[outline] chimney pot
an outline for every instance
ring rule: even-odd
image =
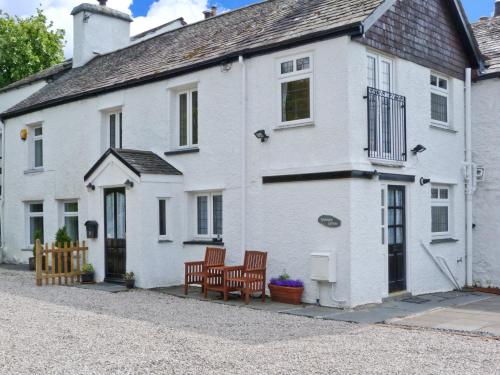
[[[495,8],[494,17],[499,17],[500,15],[500,0],[496,0],[495,4]]]
[[[207,19],[211,17],[211,11],[207,10],[203,11],[203,12],[205,19]]]
[[[107,0],[98,0],[99,4],[102,6],[106,6]]]
[[[212,6],[211,9],[211,16],[213,17],[217,15],[217,6]],[[497,3],[498,5],[498,2]]]

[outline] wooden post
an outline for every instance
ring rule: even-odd
[[[54,243],[52,243],[51,246],[51,261],[52,267],[51,271],[52,285],[55,285],[55,281],[56,261],[55,251],[54,247]]]
[[[42,286],[42,257],[41,244],[39,239],[36,240],[35,249],[35,258],[36,278],[36,285],[38,286]]]
[[[68,246],[68,242],[64,243],[63,253],[63,257],[64,267],[63,266],[64,274],[64,281],[65,285],[68,285]]]
[[[62,285],[62,280],[61,276],[62,272],[62,247],[61,243],[58,243],[57,246],[57,259],[58,267],[57,271],[58,277],[58,284],[61,285]]]
[[[45,258],[45,274],[44,272],[45,278],[45,285],[48,285],[49,281],[49,248],[47,242],[45,245],[45,252],[44,250]]]
[[[76,280],[77,282],[81,282],[81,276],[80,278],[81,273],[80,256],[80,243],[81,242],[77,241],[76,246],[77,246],[76,251],[76,273],[77,275]]]

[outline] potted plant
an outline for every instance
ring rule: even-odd
[[[135,276],[134,272],[126,272],[123,278],[125,283],[125,286],[129,289],[133,289],[135,286]]]
[[[36,242],[37,240],[41,240],[42,234],[40,230],[36,230],[33,235],[35,245],[33,245],[33,257],[29,257],[29,269],[33,272],[36,268]],[[45,256],[43,256],[42,259],[42,268],[45,269]]]
[[[95,271],[93,265],[90,263],[85,263],[82,267],[81,282],[84,284],[92,284],[96,281],[94,281]]]
[[[277,278],[272,278],[268,286],[270,290],[271,296],[271,300],[278,302],[293,304],[297,305],[301,304],[301,300],[304,289],[304,285],[302,281],[290,279],[290,276],[285,272]]]

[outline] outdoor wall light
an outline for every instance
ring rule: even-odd
[[[258,131],[254,133],[255,137],[261,140],[262,144],[263,143],[270,137],[266,134],[265,130],[261,129],[263,130],[258,130]]]
[[[92,190],[93,192],[95,189],[95,185],[94,185],[91,183],[90,183],[86,186],[88,190]]]
[[[134,182],[128,179],[124,182],[125,187],[128,189],[130,189],[134,187]]]
[[[425,178],[421,177],[420,180],[420,185],[423,186],[431,182],[431,179],[427,178]]]
[[[425,151],[426,151],[426,147],[420,144],[418,144],[418,145],[414,147],[411,151],[414,155],[418,155],[416,154],[421,153]]]

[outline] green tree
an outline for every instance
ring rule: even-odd
[[[40,71],[63,61],[64,59],[63,49],[65,31],[60,29],[52,30],[53,23],[48,21],[42,10],[37,9],[37,13],[28,18],[14,17],[0,10],[0,87],[2,87]]]

